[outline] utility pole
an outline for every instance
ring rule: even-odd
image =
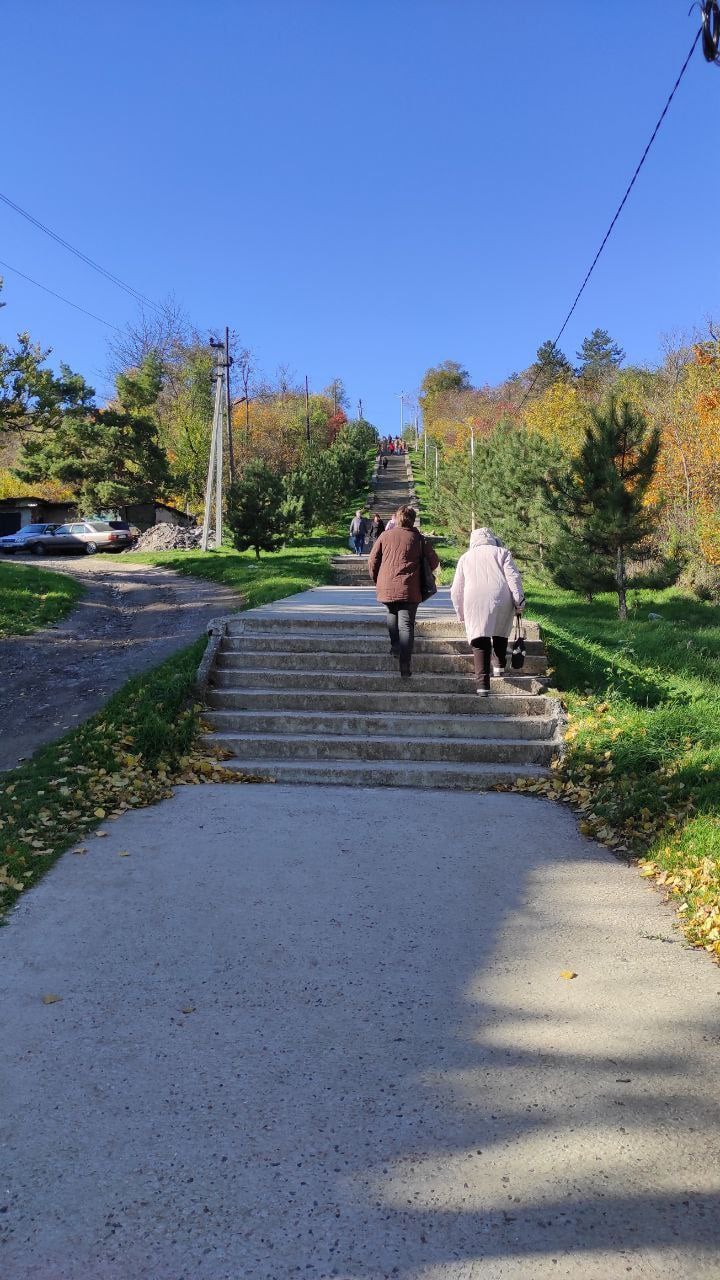
[[[204,514],[201,542],[201,550],[208,551],[212,510],[213,488],[215,497],[215,545],[218,549],[222,543],[223,490],[223,444],[225,432],[229,427],[229,398],[228,400],[225,354],[225,345],[222,341],[211,339],[210,344],[213,349],[214,358],[213,373],[215,388],[213,421],[211,431],[211,444],[205,495]]]
[[[363,421],[363,408],[362,399],[358,399],[358,420]]]
[[[400,434],[399,438],[402,439],[404,427],[404,411],[405,391],[395,394],[399,397],[400,405]]]
[[[311,444],[311,431],[310,424],[309,399],[308,376],[305,374],[305,398],[306,420],[306,439],[308,446]]]
[[[439,492],[439,452],[438,447],[439,446],[435,445],[435,491],[437,496]]]
[[[235,480],[235,468],[234,445],[232,427],[232,408],[230,378],[230,369],[232,362],[229,345],[229,329],[226,325],[225,332],[225,363],[226,393],[228,409],[228,466],[230,483],[233,484]]]
[[[471,466],[471,528],[474,532],[476,526],[475,521],[475,422],[471,419],[470,430],[470,444]]]

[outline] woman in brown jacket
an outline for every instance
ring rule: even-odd
[[[413,648],[415,619],[418,606],[422,599],[421,590],[420,565],[424,552],[431,568],[436,569],[440,563],[432,546],[426,542],[414,527],[416,512],[412,507],[403,506],[397,512],[397,525],[381,534],[375,543],[369,557],[369,571],[375,585],[378,600],[385,604],[387,611],[387,620],[392,655],[400,659],[400,677],[409,678],[412,674],[410,665]]]

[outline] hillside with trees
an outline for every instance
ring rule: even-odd
[[[702,598],[720,598],[720,340],[712,327],[691,341],[666,341],[662,363],[655,369],[626,365],[623,348],[604,330],[595,328],[577,350],[575,365],[551,340],[542,344],[528,369],[495,386],[473,387],[466,369],[451,360],[427,370],[420,389],[428,459],[426,479],[434,515],[459,542],[468,538],[472,521],[493,525],[526,565],[585,595],[617,588],[620,612],[628,584],[666,586],[679,578]]]

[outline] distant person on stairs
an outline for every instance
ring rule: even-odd
[[[367,526],[361,510],[357,510],[350,526],[350,535],[357,555],[362,555],[364,551],[365,540],[367,531]]]
[[[491,654],[496,656],[491,670],[495,677],[504,675],[507,657],[508,637],[515,615],[522,615],[525,601],[521,577],[510,552],[489,528],[478,528],[471,535],[469,550],[459,558],[451,590],[451,599],[459,621],[464,622],[468,640],[472,648],[478,696],[489,697],[490,690]]]
[[[374,545],[378,538],[385,530],[385,523],[377,512],[375,512],[370,528],[371,545]]]
[[[375,585],[378,600],[385,604],[391,651],[399,660],[401,678],[411,677],[411,660],[414,642],[415,617],[421,600],[420,564],[424,551],[431,568],[436,569],[440,563],[433,548],[414,527],[416,516],[414,508],[403,506],[397,511],[397,526],[382,533],[375,543],[369,558],[369,571]]]

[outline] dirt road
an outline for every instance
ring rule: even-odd
[[[86,584],[86,596],[62,623],[31,636],[0,640],[0,770],[11,768],[43,744],[57,738],[98,709],[131,676],[155,665],[202,634],[209,620],[239,607],[241,597],[231,589],[198,579],[182,576],[167,568],[132,563],[124,559],[101,555],[81,559],[43,558],[42,566],[72,575]]]

